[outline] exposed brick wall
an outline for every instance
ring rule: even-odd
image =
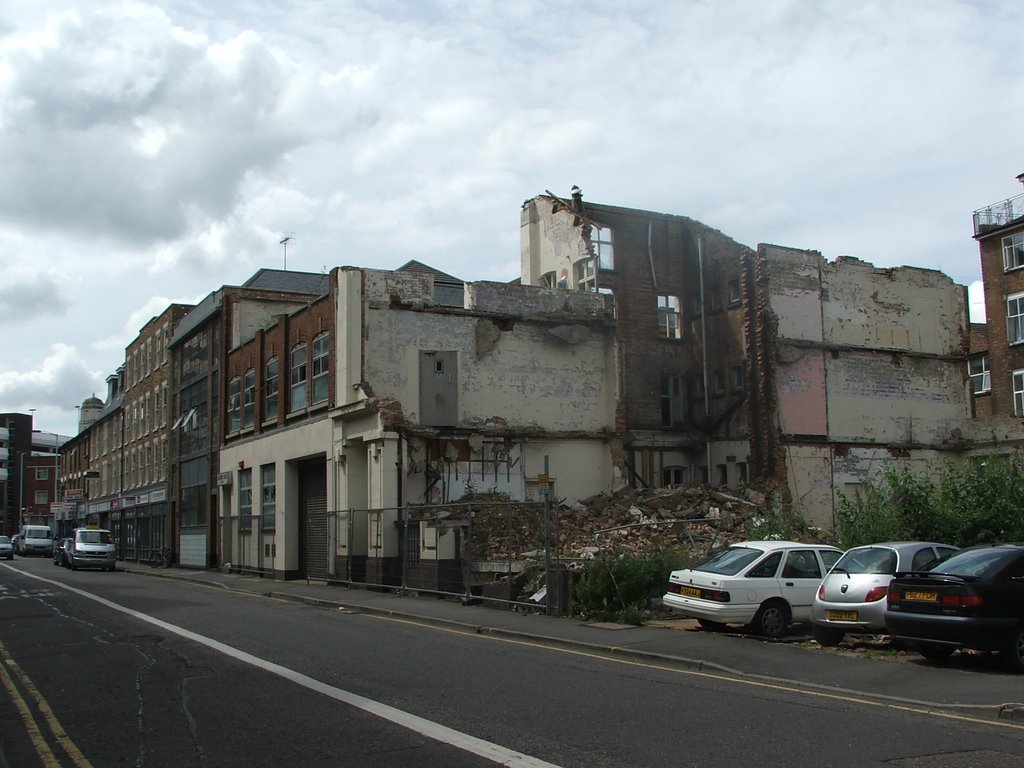
[[[1006,321],[1007,313],[1006,300],[1008,296],[1024,292],[1024,268],[1005,272],[1003,264],[1002,240],[1005,236],[1024,230],[1024,223],[984,235],[979,241],[984,288],[992,389],[988,409],[993,416],[1013,416],[1012,371],[1024,369],[1024,344],[1009,345]]]

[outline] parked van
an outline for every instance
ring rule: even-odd
[[[95,528],[79,528],[74,531],[73,536],[68,545],[67,554],[68,565],[73,571],[82,568],[96,568],[115,571],[116,554],[112,536],[110,530]]]
[[[35,555],[41,555],[52,556],[53,534],[48,526],[34,525],[23,525],[20,531],[21,535],[17,542],[17,553],[22,556]]]

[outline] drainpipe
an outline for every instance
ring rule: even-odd
[[[698,249],[699,284],[700,291],[701,313],[702,361],[702,371],[704,395],[705,430],[709,422],[709,383],[708,379],[706,325],[706,310],[704,288],[703,257],[703,241],[702,236],[698,235],[697,243]],[[707,471],[706,484],[711,485],[711,436],[706,430],[706,454]]]

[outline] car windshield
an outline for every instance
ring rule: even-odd
[[[1018,557],[1019,552],[1012,549],[989,549],[963,550],[930,564],[925,570],[930,572],[965,577],[985,577],[997,571],[1010,561]]]
[[[861,549],[856,549],[846,552],[835,565],[834,570],[854,574],[894,574],[896,570],[896,553],[890,549],[870,547]]]
[[[78,540],[80,543],[99,544],[108,544],[112,541],[109,531],[103,531],[89,530],[79,532]]]
[[[727,548],[714,553],[707,559],[692,568],[696,570],[724,575],[735,575],[752,563],[764,554],[762,550],[739,546]]]

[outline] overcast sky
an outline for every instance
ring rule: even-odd
[[[467,280],[511,280],[519,274],[519,213],[522,201],[549,190],[564,196],[576,183],[588,201],[693,217],[751,247],[763,242],[819,250],[829,259],[848,254],[878,265],[937,268],[965,286],[981,279],[971,211],[1022,193],[1024,102],[1024,2],[955,0],[843,1],[618,0],[605,2],[277,0],[273,2],[36,0],[0,4],[0,412],[35,412],[36,428],[71,435],[77,431],[77,404],[104,389],[142,325],[172,302],[194,303],[223,284],[239,285],[261,267],[285,267],[281,238],[290,233],[287,268],[317,272],[341,265],[393,269],[414,258]]]

